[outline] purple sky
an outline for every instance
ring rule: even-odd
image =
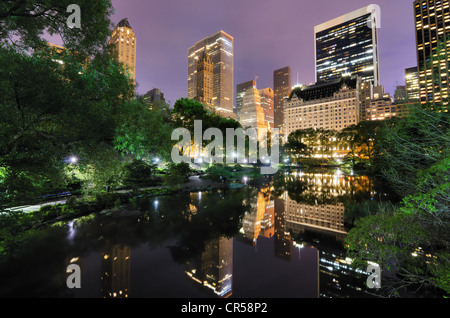
[[[377,4],[381,9],[381,28],[379,32],[380,71],[381,83],[387,91],[393,93],[396,85],[404,85],[404,69],[416,66],[413,0],[316,0],[312,1],[298,0],[112,0],[115,10],[112,20],[116,25],[123,17],[128,19],[137,36],[137,64],[136,79],[138,83],[138,93],[142,94],[153,88],[160,88],[172,106],[177,99],[187,96],[187,49],[201,39],[222,30],[234,37],[234,88],[238,84],[258,77],[257,88],[273,87],[273,70],[287,66],[291,67],[293,85],[297,82],[297,72],[300,84],[314,83],[314,26],[370,4]]]

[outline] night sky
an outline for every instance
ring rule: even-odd
[[[314,26],[370,4],[375,4],[381,7],[381,29],[379,29],[379,46],[381,83],[387,91],[393,93],[396,85],[404,85],[404,69],[416,66],[413,0],[309,0],[145,0],[112,0],[115,10],[112,20],[115,25],[123,18],[128,19],[137,36],[137,65],[136,78],[138,85],[137,92],[142,94],[153,88],[160,88],[172,106],[177,99],[187,96],[187,49],[196,42],[223,29],[234,38],[234,90],[237,84],[257,78],[257,88],[273,87],[273,70],[287,66],[291,67],[293,85],[297,82],[297,75],[301,84],[314,84]]]

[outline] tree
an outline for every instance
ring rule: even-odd
[[[446,293],[450,294],[449,239],[448,235],[450,216],[449,211],[450,201],[449,188],[450,190],[449,173],[450,125],[448,107],[437,104],[412,105],[409,116],[405,118],[387,122],[378,130],[376,144],[376,163],[377,171],[391,188],[403,198],[400,206],[390,213],[381,213],[359,220],[354,228],[348,233],[347,242],[350,257],[354,257],[356,262],[374,261],[386,268],[394,264],[396,272],[402,278],[401,286],[419,285],[437,288]]]
[[[163,181],[165,185],[170,186],[178,186],[182,183],[186,182],[188,178],[193,172],[188,163],[183,162],[178,164],[174,163],[169,163],[168,165],[166,174],[163,177]]]
[[[4,0],[0,6],[0,44],[11,44],[25,50],[41,47],[45,42],[43,36],[44,32],[51,36],[56,35],[60,35],[65,47],[71,50],[79,52],[87,55],[94,55],[103,50],[103,46],[110,35],[112,25],[110,20],[113,10],[113,8],[110,0],[101,0],[97,1],[83,0],[75,1],[80,8],[81,16],[81,28],[70,28],[66,22],[71,13],[66,11],[70,5],[75,3],[71,0],[36,0],[32,1],[20,0]]]
[[[142,160],[134,159],[132,162],[127,164],[125,168],[124,183],[126,186],[130,186],[134,189],[141,187],[151,186],[154,185],[155,180],[153,177],[158,167],[154,164],[149,164]]]
[[[66,161],[69,156],[79,157],[78,166],[90,168],[84,171],[98,171],[102,169],[92,169],[94,161],[97,165],[103,165],[98,161],[97,153],[102,152],[105,156],[101,159],[106,160],[116,158],[116,153],[109,151],[113,145],[116,129],[120,122],[122,110],[134,95],[134,89],[124,74],[123,67],[113,59],[104,41],[108,31],[110,2],[102,1],[91,4],[87,1],[82,1],[82,7],[87,6],[82,14],[87,26],[76,37],[70,35],[57,13],[67,2],[45,1],[8,1],[0,6],[0,22],[2,26],[1,36],[3,41],[0,48],[0,111],[2,115],[0,119],[0,166],[3,171],[0,182],[3,195],[7,201],[34,199],[41,194],[67,186],[66,166],[71,163]],[[45,31],[62,33],[69,49],[57,54],[46,46],[38,46],[42,41],[40,34]],[[90,60],[80,59],[80,52],[96,52]],[[22,46],[4,40],[10,37],[16,37]],[[31,48],[36,50],[23,51],[23,48]],[[96,35],[90,35],[94,30],[98,31]]]
[[[304,134],[302,130],[297,130],[289,134],[287,142],[284,145],[284,149],[286,153],[290,156],[294,157],[297,161],[301,158],[308,156],[309,156],[310,150],[310,149],[306,144],[302,142],[302,138],[304,138]]]
[[[374,160],[375,152],[375,148],[374,144],[377,137],[377,130],[383,123],[379,121],[361,121],[356,125],[355,130],[356,128],[356,133],[354,136],[354,142],[357,148],[357,153],[360,158],[366,158],[369,164],[373,164]]]
[[[171,133],[173,129],[172,125],[167,116],[165,109],[158,109],[150,110],[148,106],[143,102],[139,100],[132,100],[127,103],[126,107],[120,108],[120,124],[116,127],[114,143],[115,149],[125,156],[132,156],[138,159],[147,158],[151,160],[155,157],[165,160],[169,160],[171,149],[175,143],[171,138]]]

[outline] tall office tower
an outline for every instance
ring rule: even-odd
[[[265,121],[265,116],[264,111],[261,105],[261,98],[259,92],[256,88],[253,88],[246,90],[243,99],[243,106],[241,109],[239,120],[240,123],[244,129],[250,128],[254,128],[258,129],[267,128]]]
[[[207,52],[213,64],[213,102],[217,113],[225,117],[234,117],[233,107],[234,97],[234,77],[234,38],[223,31],[220,31],[199,41],[188,49],[188,74],[187,97],[193,99],[197,94],[197,64],[200,57],[205,50]]]
[[[136,36],[128,20],[126,18],[121,20],[113,31],[108,44],[113,45],[115,51],[118,56],[119,62],[123,63],[127,69],[129,73],[130,78],[134,84],[135,83],[136,65]]]
[[[273,77],[274,101],[274,127],[282,130],[284,122],[284,98],[289,96],[292,88],[291,85],[291,71],[290,67],[285,67],[274,71]]]
[[[196,75],[197,79],[196,96],[193,98],[205,105],[206,109],[210,112],[214,112],[213,93],[213,64],[207,52],[203,51],[199,58],[197,62],[197,73]]]
[[[239,112],[243,105],[243,97],[245,93],[246,90],[252,88],[256,88],[256,82],[255,80],[251,80],[237,85],[236,88],[236,104],[235,111],[234,109],[237,118],[239,118]]]
[[[259,93],[261,100],[261,106],[263,109],[265,116],[266,127],[270,129],[274,128],[274,93],[273,89],[269,88],[259,89]]]
[[[417,67],[411,67],[413,68],[409,68],[405,69],[405,79],[407,95],[407,101],[412,101],[410,102],[419,101],[420,98],[419,93],[420,92],[419,85],[419,80]]]
[[[358,75],[362,81],[369,81],[375,86],[379,85],[378,39],[377,30],[378,24],[375,5],[370,5],[349,13],[314,27],[315,38],[315,58],[316,82],[324,82],[337,79],[346,74],[353,76]]]
[[[428,101],[448,103],[449,86],[450,84],[449,79],[448,68],[450,49],[450,21],[449,0],[416,0],[414,3],[416,38],[418,69],[420,82],[420,100],[423,104]]]

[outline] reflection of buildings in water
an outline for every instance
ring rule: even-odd
[[[275,256],[289,261],[291,259],[293,244],[290,232],[286,229],[285,210],[285,204],[283,198],[275,198],[274,203],[274,227],[275,231],[274,240]]]
[[[266,190],[261,190],[263,191],[258,192],[257,199],[256,203],[251,203],[251,212],[247,212],[244,216],[242,222],[242,227],[241,232],[246,239],[250,241],[255,245],[256,241],[259,236],[267,237],[271,238],[274,234],[274,201],[265,196]]]
[[[352,268],[350,259],[346,258],[344,252],[327,248],[320,245],[319,246],[320,293],[320,298],[332,298],[369,297],[365,284],[368,274],[356,268]]]
[[[314,200],[308,200],[308,203],[294,201],[286,191],[282,196],[284,200],[286,231],[290,231],[296,235],[301,234],[310,239],[315,237],[331,239],[342,243],[347,235],[344,225],[344,217],[345,209],[344,204],[334,199],[340,196],[350,196],[358,192],[362,193],[366,192],[373,196],[371,180],[366,176],[349,176],[326,174],[305,174],[301,173],[298,180],[306,182],[307,186],[302,196],[306,198],[318,198]],[[322,241],[309,242],[319,249],[320,293],[320,297],[362,297],[368,295],[364,289],[367,274],[350,266],[350,261],[346,256],[341,243],[339,248],[333,247]]]
[[[263,218],[261,221],[261,229],[260,236],[266,237],[269,238],[273,236],[274,234],[274,211],[275,207],[274,205],[274,201],[269,199],[264,202],[264,205],[265,209]]]
[[[298,182],[306,182],[306,188],[301,194],[304,198],[309,198],[309,202],[298,202],[292,199],[286,191],[283,195],[285,201],[286,217],[286,225],[289,230],[296,234],[305,233],[305,231],[324,233],[334,236],[339,241],[343,241],[347,233],[344,226],[344,215],[345,211],[344,204],[336,199],[340,196],[350,197],[358,193],[363,193],[367,192],[370,196],[374,195],[372,183],[370,179],[366,176],[349,176],[338,174],[314,174],[302,173],[298,175]]]
[[[186,262],[186,274],[194,281],[211,290],[217,295],[221,297],[229,297],[232,293],[233,250],[233,239],[222,237],[205,243],[204,249],[202,253]],[[191,216],[196,214],[198,209],[202,201],[202,192],[189,194],[192,202],[189,206],[190,216],[187,220],[191,221]]]
[[[296,234],[304,233],[306,231],[319,232],[323,232],[335,235],[336,239],[343,240],[347,233],[344,228],[344,206],[341,202],[335,205],[311,205],[299,203],[291,199],[287,193],[285,193],[286,221],[286,227],[291,231]]]
[[[130,247],[126,246],[115,245],[108,251],[102,253],[102,257],[101,266],[102,270],[101,281],[101,292],[104,298],[125,298],[129,297],[130,289]]]
[[[193,280],[205,287],[209,288],[217,295],[224,298],[231,296],[232,292],[233,251],[233,238],[221,238],[215,239],[205,244],[204,251],[197,257],[186,263],[186,274]]]
[[[317,197],[318,201],[336,198],[339,196],[349,196],[365,192],[370,193],[373,197],[373,182],[369,177],[365,176],[343,175],[338,169],[335,174],[317,173],[307,173],[299,172],[301,173],[294,172],[294,176],[298,181],[307,183],[306,188],[302,194],[305,196],[311,195]]]

